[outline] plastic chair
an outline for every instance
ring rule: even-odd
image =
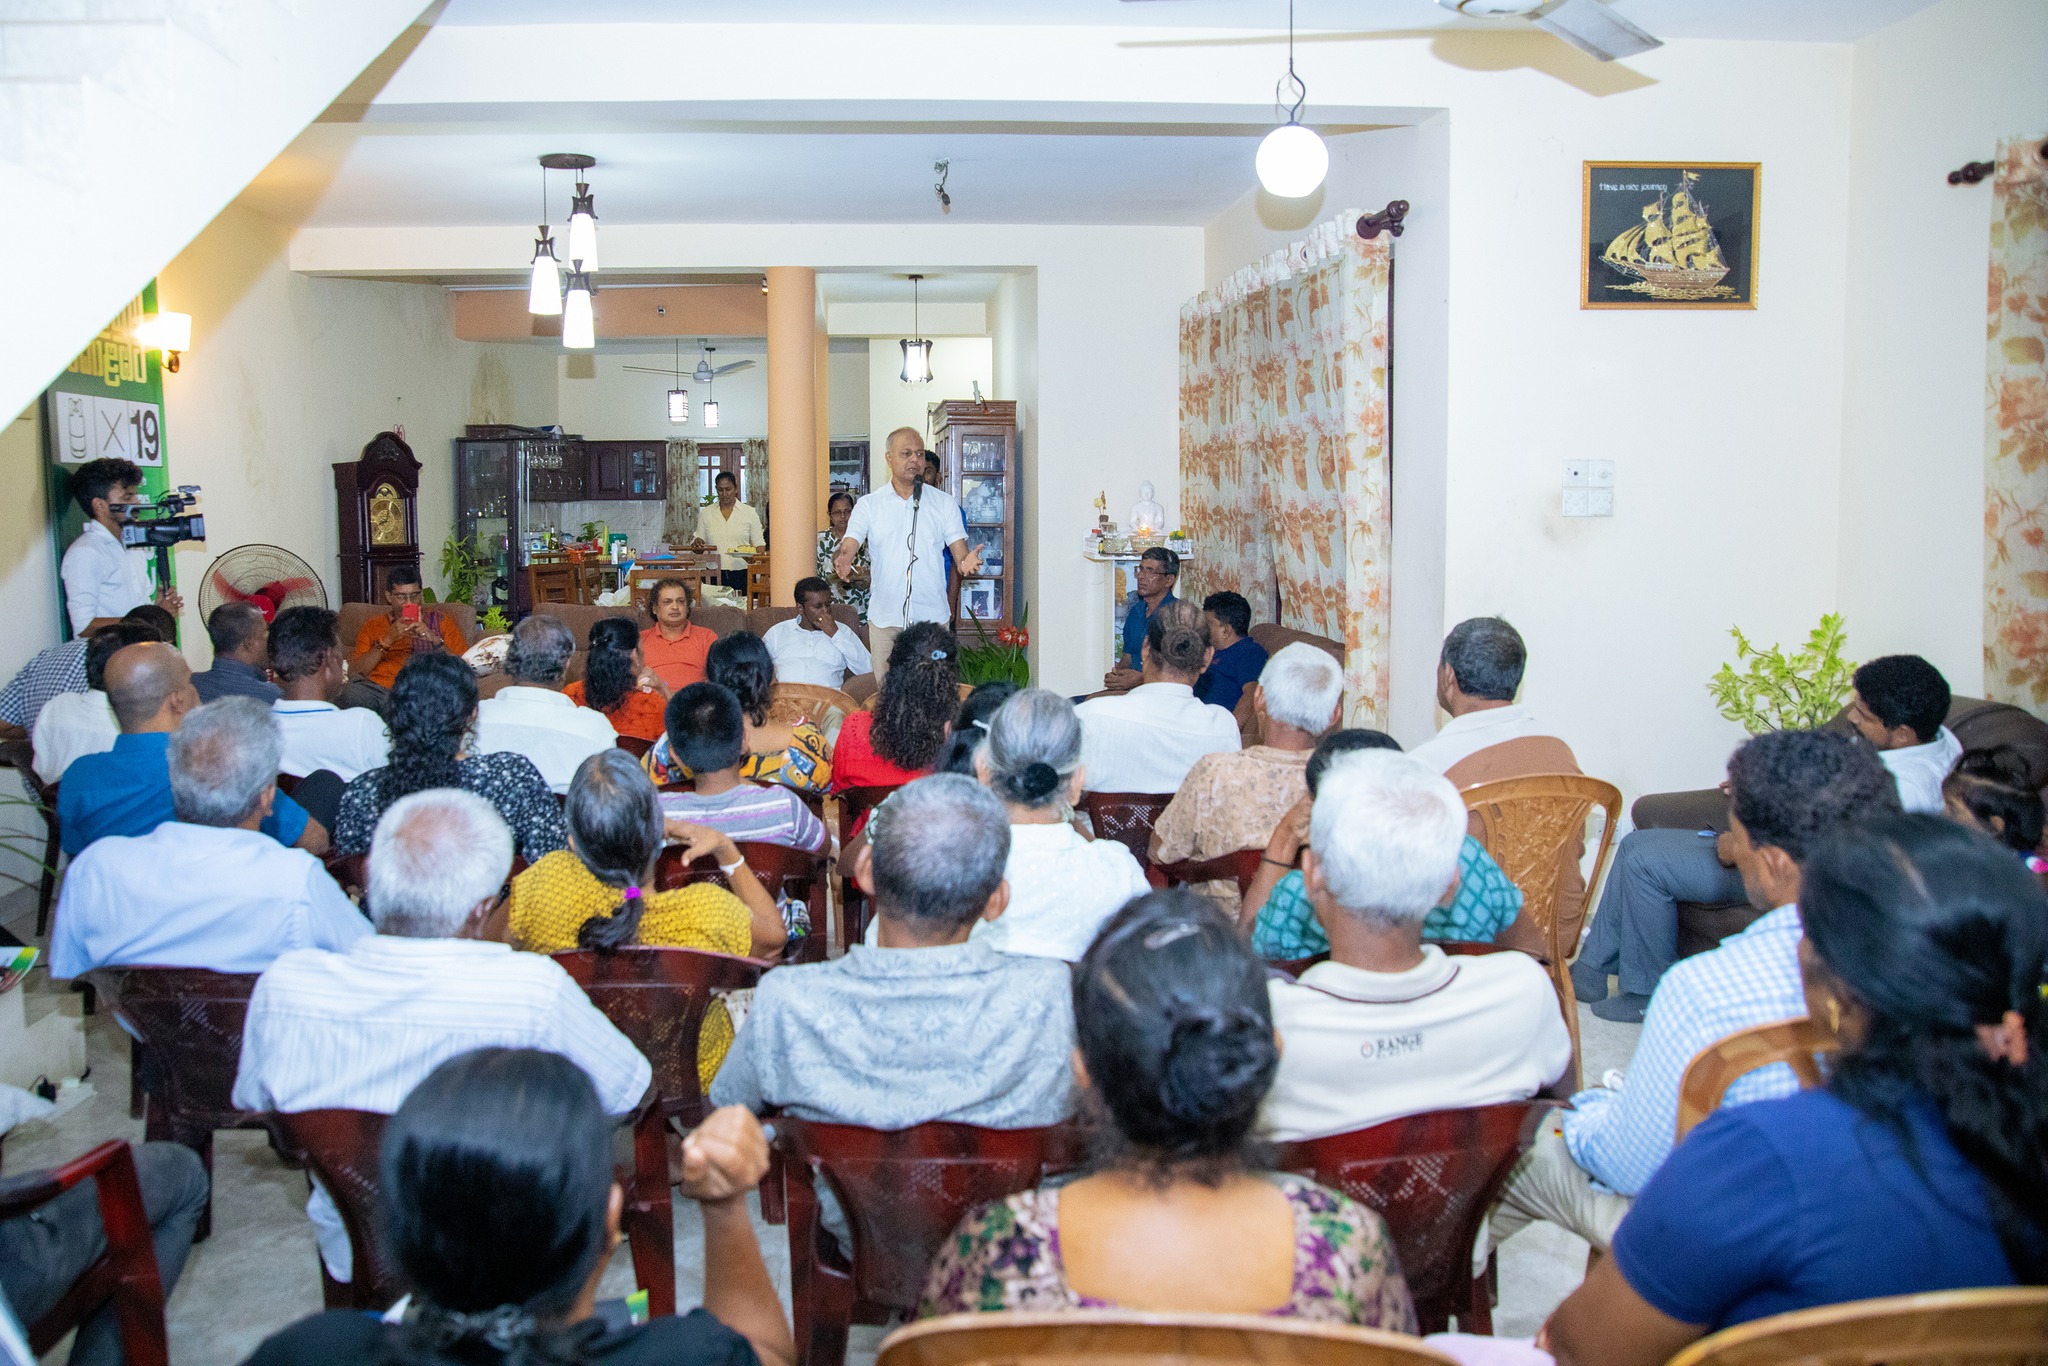
[[[890,1315],[911,1313],[921,1298],[931,1258],[973,1207],[1042,1185],[1048,1175],[1078,1167],[1085,1159],[1085,1136],[1073,1125],[1004,1131],[950,1123],[932,1123],[895,1131],[777,1118],[775,1147],[784,1157],[794,1327],[799,1366],[841,1366],[851,1322],[886,1323]],[[830,1186],[846,1215],[852,1242],[850,1258],[821,1227],[816,1188],[821,1179]]]
[[[1243,896],[1257,875],[1264,853],[1257,848],[1233,851],[1207,860],[1186,860],[1169,864],[1153,865],[1152,874],[1167,887],[1199,884],[1214,881],[1230,881],[1235,883],[1239,896]]]
[[[1718,1108],[1725,1093],[1734,1082],[1751,1071],[1780,1062],[1790,1065],[1804,1089],[1819,1087],[1823,1079],[1815,1055],[1831,1055],[1840,1049],[1840,1039],[1805,1017],[1746,1028],[1709,1045],[1690,1061],[1682,1078],[1676,1122],[1676,1139],[1681,1142],[1693,1128]]]
[[[169,1366],[164,1291],[130,1145],[122,1140],[108,1140],[65,1165],[0,1181],[0,1220],[25,1216],[86,1180],[94,1180],[107,1248],[42,1318],[26,1326],[30,1349],[39,1357],[50,1352],[69,1333],[111,1301],[117,1315],[124,1357],[129,1366]]]
[[[875,1366],[1074,1366],[1112,1361],[1120,1366],[1449,1366],[1453,1359],[1408,1335],[1373,1328],[1259,1315],[1082,1310],[952,1314],[904,1326],[882,1342]]]
[[[1736,1325],[1697,1341],[1672,1358],[1668,1366],[1931,1366],[2037,1366],[2048,1354],[2048,1287],[2015,1287],[1954,1290],[1857,1301],[1790,1312]]]
[[[32,746],[28,740],[0,741],[0,767],[17,769],[25,787],[37,805],[45,830],[44,848],[39,864],[41,871],[38,893],[36,934],[39,938],[47,936],[61,847],[56,785],[44,783],[34,772]]]
[[[865,893],[861,890],[852,874],[851,865],[842,852],[839,930],[842,952],[862,940],[872,908]],[[890,786],[863,786],[843,789],[835,793],[839,807],[838,829],[841,851],[850,847],[857,826],[897,788]]]
[[[1150,879],[1153,867],[1148,856],[1150,839],[1157,820],[1176,794],[1085,792],[1080,801],[1080,807],[1089,817],[1097,838],[1114,839],[1128,847]]]
[[[1517,1162],[1533,1142],[1553,1102],[1533,1100],[1407,1116],[1353,1132],[1279,1145],[1278,1168],[1307,1176],[1380,1213],[1387,1223],[1424,1332],[1442,1331],[1455,1316],[1463,1333],[1492,1334],[1490,1275],[1472,1276],[1471,1260],[1478,1233]]]
[[[196,968],[139,966],[94,968],[87,977],[137,1043],[135,1063],[145,1101],[145,1141],[175,1141],[197,1152],[211,1179],[214,1131],[264,1127],[259,1116],[238,1110],[232,1098],[249,998],[258,979],[258,974],[223,974]],[[211,1229],[211,1189],[196,1228],[195,1242],[210,1236]]]

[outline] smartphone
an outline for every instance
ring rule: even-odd
[[[401,605],[401,619],[408,622],[417,622],[421,620],[422,614],[421,606],[415,602]]]

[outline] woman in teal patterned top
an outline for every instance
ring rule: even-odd
[[[1386,1228],[1378,1214],[1305,1178],[1262,1170],[1252,1130],[1279,1058],[1263,968],[1228,922],[1192,893],[1170,890],[1135,898],[1107,923],[1076,970],[1073,995],[1080,1081],[1104,1145],[1089,1173],[1068,1184],[1025,1192],[971,1212],[933,1261],[919,1313],[1101,1308],[1266,1313],[1414,1332],[1415,1313]],[[1200,1257],[1161,1256],[1170,1248],[1201,1248]]]

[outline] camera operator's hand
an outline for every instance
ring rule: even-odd
[[[174,587],[166,586],[157,591],[154,598],[155,604],[175,617],[182,615],[184,603],[182,596]]]

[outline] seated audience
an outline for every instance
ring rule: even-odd
[[[1143,895],[1150,887],[1135,857],[1118,840],[1087,840],[1068,822],[1085,780],[1082,730],[1072,702],[1050,691],[1034,689],[1012,695],[989,723],[977,760],[978,775],[1007,808],[1011,843],[1004,873],[1011,895],[1001,918],[976,924],[972,937],[1006,953],[1079,961],[1103,923],[1132,897]]]
[[[1926,815],[1892,815],[1842,827],[1820,839],[1801,872],[1803,993],[1810,1018],[1832,1029],[1843,1042],[1824,1088],[1720,1111],[1695,1128],[1645,1186],[1604,1257],[1548,1324],[1548,1342],[1562,1366],[1655,1366],[1708,1332],[1787,1311],[1904,1294],[2048,1281],[2048,1145],[2042,1124],[2048,1008],[2039,983],[2048,944],[2048,905],[2037,882],[1987,838]]]
[[[361,915],[311,853],[286,846],[258,829],[273,808],[280,742],[275,721],[255,699],[232,698],[193,710],[167,739],[165,764],[174,818],[152,823],[144,835],[112,834],[96,840],[73,860],[64,880],[51,937],[50,974],[64,980],[106,965],[183,966],[228,973],[263,972],[279,955],[298,948],[344,949],[369,931]],[[146,647],[176,654],[161,644]]]
[[[264,1341],[248,1366],[384,1366],[388,1363],[459,1361],[480,1366],[519,1362],[662,1362],[682,1366],[792,1366],[795,1354],[788,1326],[749,1217],[746,1195],[768,1169],[768,1147],[758,1122],[740,1109],[715,1113],[682,1141],[680,1192],[700,1206],[704,1279],[703,1307],[632,1326],[622,1314],[599,1314],[598,1289],[621,1234],[623,1199],[611,1159],[614,1127],[589,1079],[569,1060],[542,1048],[478,1048],[436,1066],[404,1099],[386,1127],[379,1166],[378,1223],[410,1292],[407,1311],[398,1322],[353,1310],[334,1310],[301,1320]]]
[[[1019,690],[1015,684],[1004,679],[975,685],[962,702],[950,728],[946,745],[935,771],[978,777],[976,758],[994,716]]]
[[[335,700],[346,682],[346,662],[337,635],[338,614],[324,607],[304,606],[281,611],[269,628],[269,667],[284,695],[271,706],[283,734],[282,773],[300,780],[292,796],[329,830],[336,824],[344,784],[389,762],[389,735],[379,713],[365,708],[340,709]]]
[[[420,1081],[447,1059],[483,1047],[539,1048],[563,1055],[587,1072],[608,1115],[631,1113],[652,1081],[649,1062],[596,1008],[559,963],[481,938],[513,860],[512,832],[488,802],[466,791],[414,792],[392,804],[375,826],[366,901],[376,928],[339,952],[319,947],[282,955],[259,979],[249,1004],[232,1102],[244,1111],[288,1113],[333,1107],[392,1114]],[[353,1255],[338,1212],[317,1181],[307,1207],[328,1273],[339,1282],[351,1280]],[[402,670],[393,697],[402,708],[406,677],[451,657],[424,656]]]
[[[82,693],[89,689],[86,665],[88,636],[84,635],[40,650],[0,690],[0,739],[25,739],[32,733],[43,706],[54,698],[67,694]],[[176,632],[167,612],[151,603],[130,610],[125,619],[145,622],[157,628],[158,639],[166,639]]]
[[[1253,707],[1260,724],[1261,743],[1248,748],[1207,754],[1196,760],[1152,831],[1148,856],[1154,864],[1210,859],[1241,849],[1263,849],[1289,810],[1307,796],[1303,773],[1309,754],[1337,719],[1343,691],[1343,672],[1335,659],[1312,645],[1296,642],[1275,654],[1253,687]],[[1216,881],[1196,889],[1216,900],[1222,913],[1234,920],[1241,894],[1234,882]]]
[[[670,754],[695,775],[693,790],[660,795],[661,813],[671,822],[686,822],[712,828],[735,842],[780,844],[816,854],[828,849],[830,833],[799,795],[785,786],[748,783],[739,776],[746,758],[744,717],[739,702],[730,691],[713,682],[695,683],[677,693],[668,703]]]
[[[556,793],[565,793],[580,763],[590,755],[616,746],[617,734],[610,719],[564,695],[564,680],[575,649],[573,635],[566,625],[554,617],[536,614],[523,618],[513,631],[504,671],[515,681],[478,705],[475,748],[479,754],[514,753],[530,759]]]
[[[690,622],[692,603],[688,584],[682,579],[658,580],[649,591],[648,614],[655,623],[640,634],[643,663],[674,691],[705,678],[707,652],[719,637],[713,630]]]
[[[31,729],[34,773],[45,783],[58,784],[73,762],[81,756],[109,751],[120,733],[104,683],[106,666],[115,654],[130,645],[162,641],[166,638],[152,625],[132,615],[98,629],[85,641],[85,692],[67,692],[48,698],[39,710]]]
[[[444,655],[460,659],[468,645],[454,618],[424,603],[424,589],[418,566],[400,565],[387,570],[382,597],[389,612],[366,620],[354,641],[349,670],[352,679],[337,698],[340,706],[384,710],[399,673],[412,658]]]
[[[808,720],[777,722],[769,720],[775,677],[773,660],[758,636],[739,630],[717,641],[708,652],[704,679],[729,690],[739,701],[745,723],[745,757],[739,775],[747,781],[778,784],[800,791],[826,791],[832,780],[832,747],[820,726]],[[672,736],[664,735],[649,755],[645,765],[657,784],[687,781],[694,775],[671,755]]]
[[[1406,1115],[1524,1100],[1563,1075],[1571,1059],[1571,1039],[1549,976],[1535,958],[1514,951],[1450,957],[1421,937],[1426,916],[1448,898],[1457,880],[1467,809],[1450,783],[1407,754],[1367,750],[1339,757],[1321,779],[1302,873],[1310,900],[1331,945],[1331,959],[1308,969],[1297,982],[1271,982],[1272,1015],[1285,1049],[1263,1113],[1263,1126],[1275,1139],[1288,1140],[1353,1131]]]
[[[1179,567],[1178,553],[1165,547],[1154,547],[1144,551],[1135,571],[1135,592],[1127,600],[1126,614],[1121,630],[1121,648],[1116,661],[1104,680],[1105,689],[1114,692],[1127,692],[1147,681],[1142,675],[1143,647],[1151,620],[1167,604],[1180,602],[1174,593]]]
[[[1322,776],[1341,755],[1368,750],[1400,751],[1400,745],[1385,733],[1366,729],[1340,729],[1322,737],[1304,768],[1307,794],[1276,827],[1253,883],[1247,887],[1239,913],[1240,927],[1248,930],[1254,952],[1267,960],[1294,961],[1327,953],[1331,946],[1308,895],[1298,861],[1310,841],[1312,807]],[[1457,888],[1448,902],[1431,908],[1421,924],[1424,941],[1495,942],[1541,954],[1541,937],[1522,913],[1524,897],[1476,838],[1468,833],[1460,848]]]
[[[915,622],[897,634],[873,710],[853,713],[843,721],[833,753],[833,791],[876,786],[900,786],[932,771],[945,752],[951,721],[961,703],[958,691],[958,643],[950,631],[936,622]]]
[[[1241,749],[1241,734],[1231,711],[1196,700],[1192,687],[1207,665],[1210,653],[1202,617],[1191,605],[1174,600],[1153,609],[1141,644],[1142,670],[1140,681],[1126,693],[1085,699],[1078,707],[1085,736],[1085,760],[1090,791],[1156,793],[1176,792],[1195,763],[1205,755]]]
[[[96,1182],[81,1182],[27,1214],[0,1221],[0,1316],[10,1307],[23,1323],[32,1324],[52,1311],[107,1250]],[[148,1222],[158,1277],[166,1300],[177,1283],[208,1200],[209,1176],[195,1152],[179,1142],[130,1143],[136,1182]],[[70,1366],[118,1366],[125,1361],[117,1306],[109,1301],[78,1327],[68,1358]],[[6,1184],[31,1184],[49,1172],[9,1172]],[[0,1359],[34,1366],[23,1342],[19,1358],[0,1345]]]
[[[1234,712],[1245,687],[1260,677],[1268,662],[1267,650],[1250,637],[1251,613],[1248,601],[1238,593],[1227,591],[1211,594],[1203,600],[1202,607],[1214,655],[1194,686],[1195,698]]]
[[[590,628],[583,679],[568,684],[562,691],[574,704],[594,710],[607,719],[616,734],[652,742],[663,737],[663,710],[671,693],[670,685],[646,665],[641,648],[641,632],[632,618],[621,616],[601,619]]]
[[[73,765],[57,796],[62,848],[72,856],[105,837],[140,837],[175,819],[174,783],[169,756],[173,736],[199,708],[184,658],[169,644],[149,642],[121,650],[107,666],[105,681],[122,730],[110,751],[80,757]],[[283,844],[294,845],[318,856],[328,851],[328,830],[290,796],[274,792],[260,820],[260,832]],[[266,727],[275,734],[274,719]]]
[[[873,659],[855,631],[831,615],[831,590],[822,578],[808,577],[797,582],[794,593],[799,616],[776,623],[761,638],[773,658],[775,674],[779,681],[839,689],[847,675],[871,672]]]
[[[778,968],[762,977],[743,1028],[710,1090],[714,1105],[741,1104],[759,1113],[773,1107],[803,1118],[893,1130],[941,1120],[1003,1129],[1054,1124],[1071,1113],[1073,1032],[1065,965],[1052,960],[1002,954],[969,936],[975,922],[1001,916],[1008,899],[1002,875],[1010,844],[1008,817],[994,797],[966,777],[943,775],[920,780],[895,793],[877,810],[872,839],[856,856],[852,874],[875,903],[880,926],[876,948],[863,946],[829,962]]]
[[[208,670],[194,674],[191,681],[203,704],[229,696],[252,696],[267,704],[275,702],[283,692],[269,677],[268,623],[259,608],[247,603],[229,602],[216,607],[206,623],[214,661]]]
[[[2048,873],[2048,862],[2038,854],[2048,817],[2039,790],[2032,786],[2024,763],[2009,746],[1991,750],[1971,750],[1962,755],[1943,783],[1946,814],[1952,819],[1983,832],[2015,852],[2030,871],[2039,874]]]
[[[1263,1313],[1415,1332],[1414,1310],[1380,1215],[1303,1177],[1260,1170],[1254,1124],[1281,1057],[1262,968],[1225,921],[1189,892],[1159,892],[1131,902],[1106,925],[1073,976],[1072,1001],[1086,1111],[1098,1120],[1099,1159],[1081,1179],[1017,1194],[969,1213],[932,1263],[919,1313],[1116,1308],[1129,1310]]]
[[[1851,727],[1876,750],[1898,786],[1901,804],[1907,812],[1941,812],[1944,802],[1941,784],[1962,753],[1962,745],[1944,724],[1952,696],[1945,678],[1926,660],[1914,655],[1893,655],[1869,661],[1857,669],[1853,677],[1854,695],[1845,715]]]
[[[1682,960],[1665,974],[1652,996],[1637,1045],[1621,1088],[1593,1087],[1573,1097],[1573,1108],[1552,1118],[1515,1171],[1492,1220],[1496,1243],[1537,1218],[1558,1224],[1605,1251],[1632,1198],[1671,1154],[1682,1074],[1702,1049],[1744,1028],[1802,1016],[1805,1009],[1799,968],[1801,864],[1839,823],[1899,811],[1897,789],[1870,748],[1836,732],[1776,731],[1754,737],[1735,752],[1728,766],[1732,847],[1750,904],[1770,912],[1711,951]],[[1721,1101],[1725,1108],[1788,1094],[1798,1086],[1790,1067],[1775,1064],[1738,1078]]]
[[[355,778],[345,789],[335,829],[335,847],[341,855],[368,853],[376,825],[389,808],[404,796],[434,788],[460,788],[485,797],[512,828],[520,856],[532,864],[566,844],[561,807],[539,770],[525,756],[508,753],[470,753],[467,743],[479,711],[475,675],[466,663],[449,655],[425,655],[402,670],[391,691],[387,717],[391,742],[391,763]]]

